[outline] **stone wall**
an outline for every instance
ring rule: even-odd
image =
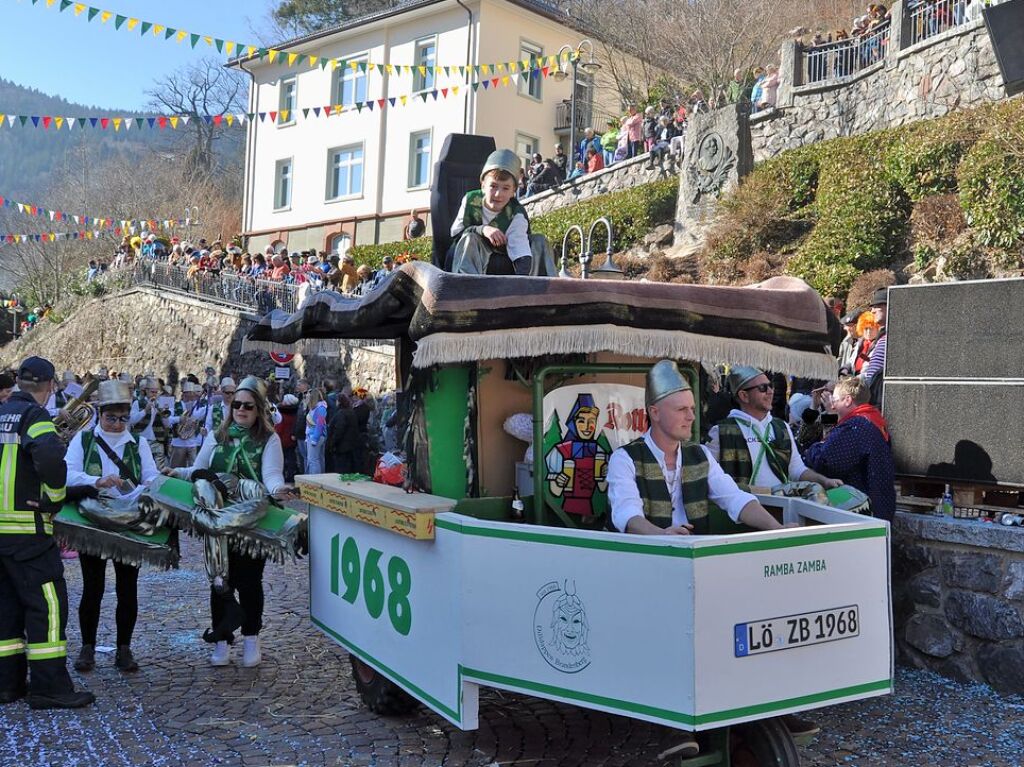
[[[765,160],[784,151],[819,141],[889,128],[920,120],[943,116],[952,111],[1006,98],[1006,93],[988,33],[981,19],[901,49],[895,17],[889,52],[885,59],[853,75],[837,80],[807,85],[800,84],[800,51],[791,42],[783,49],[779,109],[751,117],[751,135],[755,161]]]
[[[676,175],[678,171],[675,164],[666,160],[663,167],[657,164],[652,168],[648,168],[649,156],[645,154],[632,159],[623,161],[603,170],[568,181],[558,187],[530,197],[522,201],[530,216],[535,217],[598,195],[620,191]]]
[[[35,354],[51,359],[59,370],[69,369],[81,373],[103,366],[116,371],[152,372],[168,381],[193,371],[198,374],[209,364],[222,375],[271,374],[274,366],[266,352],[242,352],[242,340],[258,318],[254,315],[226,308],[184,294],[144,287],[138,287],[87,302],[59,324],[44,323],[20,339],[0,350],[0,366],[13,366],[24,357]],[[318,383],[328,377],[347,378],[354,384],[363,385],[375,393],[395,388],[394,346],[380,342],[365,345],[354,342],[339,342],[336,356],[296,356],[292,369]]]
[[[900,663],[926,668],[961,681],[981,681],[1004,693],[1024,694],[1024,529],[974,521],[899,512],[893,524],[893,586],[895,635]]]

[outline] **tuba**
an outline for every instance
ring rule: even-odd
[[[178,439],[187,440],[191,440],[197,433],[200,425],[196,419],[192,417],[191,412],[183,414],[178,423],[176,431]]]
[[[95,410],[88,400],[99,385],[99,379],[94,379],[89,382],[80,395],[69,401],[52,419],[59,438],[67,445],[78,431],[88,426],[94,418]]]

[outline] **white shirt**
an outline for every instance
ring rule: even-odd
[[[528,233],[529,225],[525,216],[517,213],[512,219],[508,228],[505,232],[508,240],[507,247],[508,256],[512,261],[532,255]],[[463,224],[466,212],[465,207],[466,198],[464,197],[462,203],[453,223],[451,234],[453,238],[458,238],[464,229]],[[501,213],[489,210],[485,205],[481,207],[483,225],[489,225]]]
[[[280,439],[276,433],[271,435],[266,444],[262,454],[261,475],[263,484],[269,494],[273,494],[285,485],[283,473],[284,458]],[[175,476],[181,479],[189,479],[194,470],[210,468],[215,450],[217,446],[216,434],[212,432],[205,437],[192,467],[174,469]]]
[[[624,531],[630,519],[636,516],[643,516],[643,503],[637,486],[634,462],[622,447],[612,453],[608,466],[608,497],[611,507],[612,521],[617,530]],[[725,473],[705,446],[701,446],[708,460],[708,500],[722,508],[733,521],[738,521],[742,509],[751,501],[758,500],[751,494],[740,490],[733,479]],[[677,447],[674,479],[669,486],[673,506],[672,525],[677,526],[687,523],[682,490],[682,460],[681,447]],[[654,442],[648,429],[643,438],[665,476],[671,478],[666,469],[665,454]]]
[[[85,457],[82,444],[82,437],[85,431],[80,431],[73,438],[69,445],[65,458],[67,465],[67,486],[94,486],[103,477],[112,475],[120,476],[120,470],[97,443],[95,447],[101,462],[101,476],[97,477],[86,473],[84,469]],[[141,438],[138,442],[141,474],[140,485],[147,485],[160,474],[155,464],[147,439]],[[102,438],[118,457],[123,460],[125,446],[136,441],[127,429],[119,434],[109,434],[97,426],[93,431],[95,435]]]
[[[188,448],[199,447],[203,438],[199,429],[206,426],[211,411],[208,401],[197,401],[190,406],[186,402],[184,413],[199,422],[194,438],[186,440],[173,436],[169,445],[173,448]],[[185,416],[177,416],[172,414],[168,419],[169,425],[174,428]]]
[[[752,465],[756,464],[762,445],[752,429],[752,423],[769,443],[774,437],[771,412],[760,420],[756,420],[750,415],[738,409],[733,409],[729,414],[728,418],[735,418],[746,441]],[[798,481],[807,468],[800,455],[790,425],[785,425],[792,449],[788,470],[790,481]],[[783,478],[778,478],[770,468],[766,451],[751,486],[762,488],[771,488],[784,482]],[[715,425],[709,432],[710,441],[707,446],[716,461],[720,460],[721,452],[719,426]],[[737,478],[746,483],[747,477]]]
[[[155,441],[156,437],[152,427],[159,416],[159,407],[154,407],[143,430],[141,432],[140,436],[149,441]],[[146,412],[144,408],[140,407],[138,400],[133,400],[130,413],[130,426],[134,428],[138,423],[144,420],[146,416]]]

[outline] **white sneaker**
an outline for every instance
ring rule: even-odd
[[[229,664],[230,660],[229,656],[230,650],[228,643],[225,641],[220,641],[216,643],[215,648],[210,657],[210,664],[213,666],[225,666]]]
[[[258,666],[261,662],[261,650],[258,636],[243,636],[243,654],[242,667],[253,667]]]

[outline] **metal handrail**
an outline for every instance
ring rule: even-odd
[[[873,29],[867,34],[820,45],[806,47],[801,50],[801,62],[802,81],[804,85],[824,84],[850,76],[883,60],[888,55],[891,24],[888,20]]]
[[[962,25],[967,21],[966,13],[967,5],[967,0],[921,0],[910,9],[910,31],[911,37],[910,44],[914,44]]]

